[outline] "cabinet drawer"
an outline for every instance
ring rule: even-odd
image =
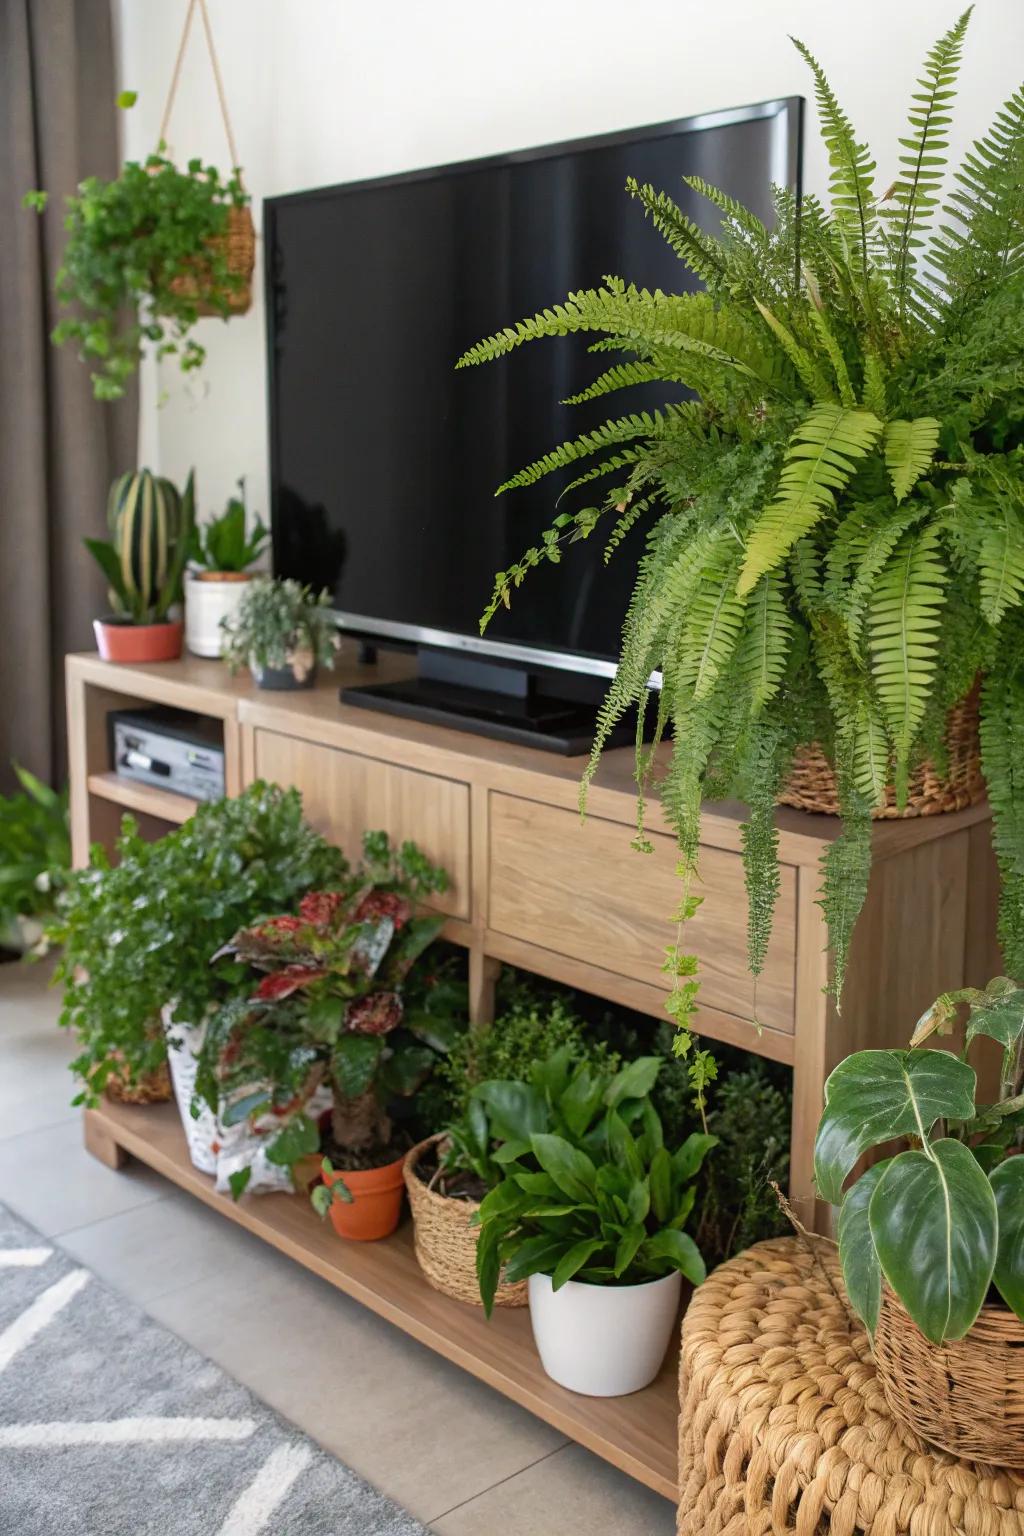
[[[397,766],[260,728],[255,732],[255,765],[257,777],[300,790],[307,820],[355,861],[359,859],[363,830],[386,830],[394,842],[413,839],[432,860],[447,869],[452,884],[430,904],[451,916],[469,919],[469,792],[467,784]]]
[[[671,981],[661,970],[666,948],[677,940],[673,915],[680,901],[676,848],[671,837],[654,835],[655,853],[643,855],[632,850],[629,827],[595,817],[581,824],[574,812],[498,793],[491,793],[489,821],[490,836],[488,925],[491,929],[630,978],[668,989]],[[702,848],[700,858],[701,883],[694,891],[706,899],[684,931],[683,950],[698,955],[703,1003],[747,1020],[755,1016],[755,988],[746,966],[746,904],[741,857],[723,849]],[[765,966],[756,986],[756,1017],[765,1025],[792,1033],[794,1022],[796,874],[792,866],[783,866],[773,933]]]

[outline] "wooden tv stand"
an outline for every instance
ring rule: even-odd
[[[67,660],[72,837],[75,864],[85,863],[90,841],[112,844],[124,809],[137,814],[145,834],[157,836],[193,813],[191,801],[119,778],[109,763],[105,715],[127,703],[163,703],[222,721],[230,794],[259,777],[300,788],[310,821],[354,856],[367,826],[414,839],[452,874],[452,887],[438,903],[448,916],[445,934],[468,949],[473,1018],[489,1018],[497,969],[504,961],[661,1019],[668,980],[660,970],[679,898],[672,833],[655,803],[647,816],[655,853],[644,856],[631,850],[635,811],[631,751],[609,752],[592,789],[585,823],[576,813],[581,761],[340,704],[338,684],[400,677],[412,664],[399,656],[361,667],[347,646],[337,670],[312,691],[261,693],[246,675],[232,679],[221,663],[193,659],[129,668],[79,654]],[[704,812],[701,857],[704,902],[685,937],[701,961],[702,990],[696,1025],[703,1034],[793,1067],[792,1198],[807,1225],[822,1225],[826,1215],[813,1200],[812,1149],[824,1082],[831,1068],[853,1049],[904,1044],[914,1021],[938,992],[968,983],[982,984],[1000,969],[995,940],[996,879],[988,808],[877,824],[871,889],[853,948],[841,1016],[823,993],[829,963],[819,897],[819,857],[839,829],[835,819],[779,810],[781,890],[767,962],[756,989],[745,968],[746,908],[740,853],[741,806],[723,805]],[[527,1336],[518,1376],[474,1351],[472,1326],[456,1347],[457,1328],[433,1326],[438,1307],[468,1310],[429,1291],[423,1304],[431,1326],[403,1322],[399,1305],[383,1300],[377,1309],[663,1493],[670,1493],[675,1421],[654,1432],[675,1396],[671,1383],[603,1408],[536,1379]],[[229,1210],[187,1163],[172,1119],[158,1112],[149,1149],[145,1116],[112,1106],[87,1115],[88,1144],[115,1163],[121,1149],[141,1157],[324,1274],[323,1242],[295,1238],[289,1216],[285,1243],[260,1196]],[[368,1271],[341,1244],[329,1254],[332,1281],[365,1300],[389,1251],[385,1245]],[[626,1402],[643,1418],[645,1401],[654,1417],[639,1436],[620,1427]]]

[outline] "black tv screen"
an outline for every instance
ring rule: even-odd
[[[550,524],[562,483],[554,476],[494,500],[498,483],[554,445],[622,411],[649,408],[665,399],[664,385],[571,408],[561,403],[608,365],[608,357],[588,355],[586,337],[540,341],[484,367],[455,371],[456,360],[475,341],[614,273],[642,286],[679,292],[688,284],[685,269],[624,189],[628,175],[668,191],[705,228],[716,228],[715,211],[682,185],[683,174],[697,174],[769,217],[771,183],[798,184],[800,100],[795,98],[575,143],[272,199],[266,205],[272,511],[275,571],[330,590],[345,627],[365,634],[472,647],[496,571],[506,568]],[[610,671],[643,539],[639,528],[606,567],[599,536],[571,548],[560,566],[538,569],[486,632],[490,652],[598,671]]]

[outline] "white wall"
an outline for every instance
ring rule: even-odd
[[[263,196],[632,126],[777,96],[811,93],[809,75],[786,34],[800,35],[823,64],[841,101],[876,155],[880,187],[893,179],[906,106],[920,62],[937,35],[956,18],[958,0],[410,0],[208,0],[236,136],[259,226],[259,202]],[[240,472],[249,478],[251,506],[267,509],[263,306],[259,299],[245,319],[200,323],[209,362],[192,383],[167,365],[144,370],[140,461],[180,481],[194,463],[204,510],[223,503]],[[123,86],[139,91],[139,102],[125,119],[126,156],[142,157],[155,142],[186,0],[113,0],[119,12]],[[967,43],[952,154],[987,128],[995,107],[1017,87],[1024,70],[1024,7],[1019,0],[978,0]],[[208,60],[195,26],[169,137],[174,153],[228,162]],[[811,110],[805,142],[806,186],[819,194],[827,188],[827,167]]]

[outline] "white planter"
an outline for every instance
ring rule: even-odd
[[[222,654],[223,633],[220,626],[223,617],[234,617],[250,579],[247,574],[235,579],[204,578],[191,571],[186,578],[185,635],[187,647],[192,653],[202,657],[217,658]]]
[[[569,1281],[555,1293],[548,1275],[531,1275],[528,1282],[530,1314],[534,1336],[544,1369],[553,1380],[577,1393],[605,1398],[633,1393],[649,1384],[659,1372],[677,1319],[682,1277],[677,1271],[658,1280],[625,1286],[605,1286]]]
[[[168,1061],[175,1094],[192,1162],[202,1172],[212,1174],[217,1172],[217,1150],[219,1131],[216,1118],[204,1102],[197,1117],[192,1117],[191,1108],[197,1072],[196,1054],[201,1047],[205,1032],[205,1025],[191,1025],[170,1021],[170,1007],[164,1009],[163,1019],[168,1045]]]

